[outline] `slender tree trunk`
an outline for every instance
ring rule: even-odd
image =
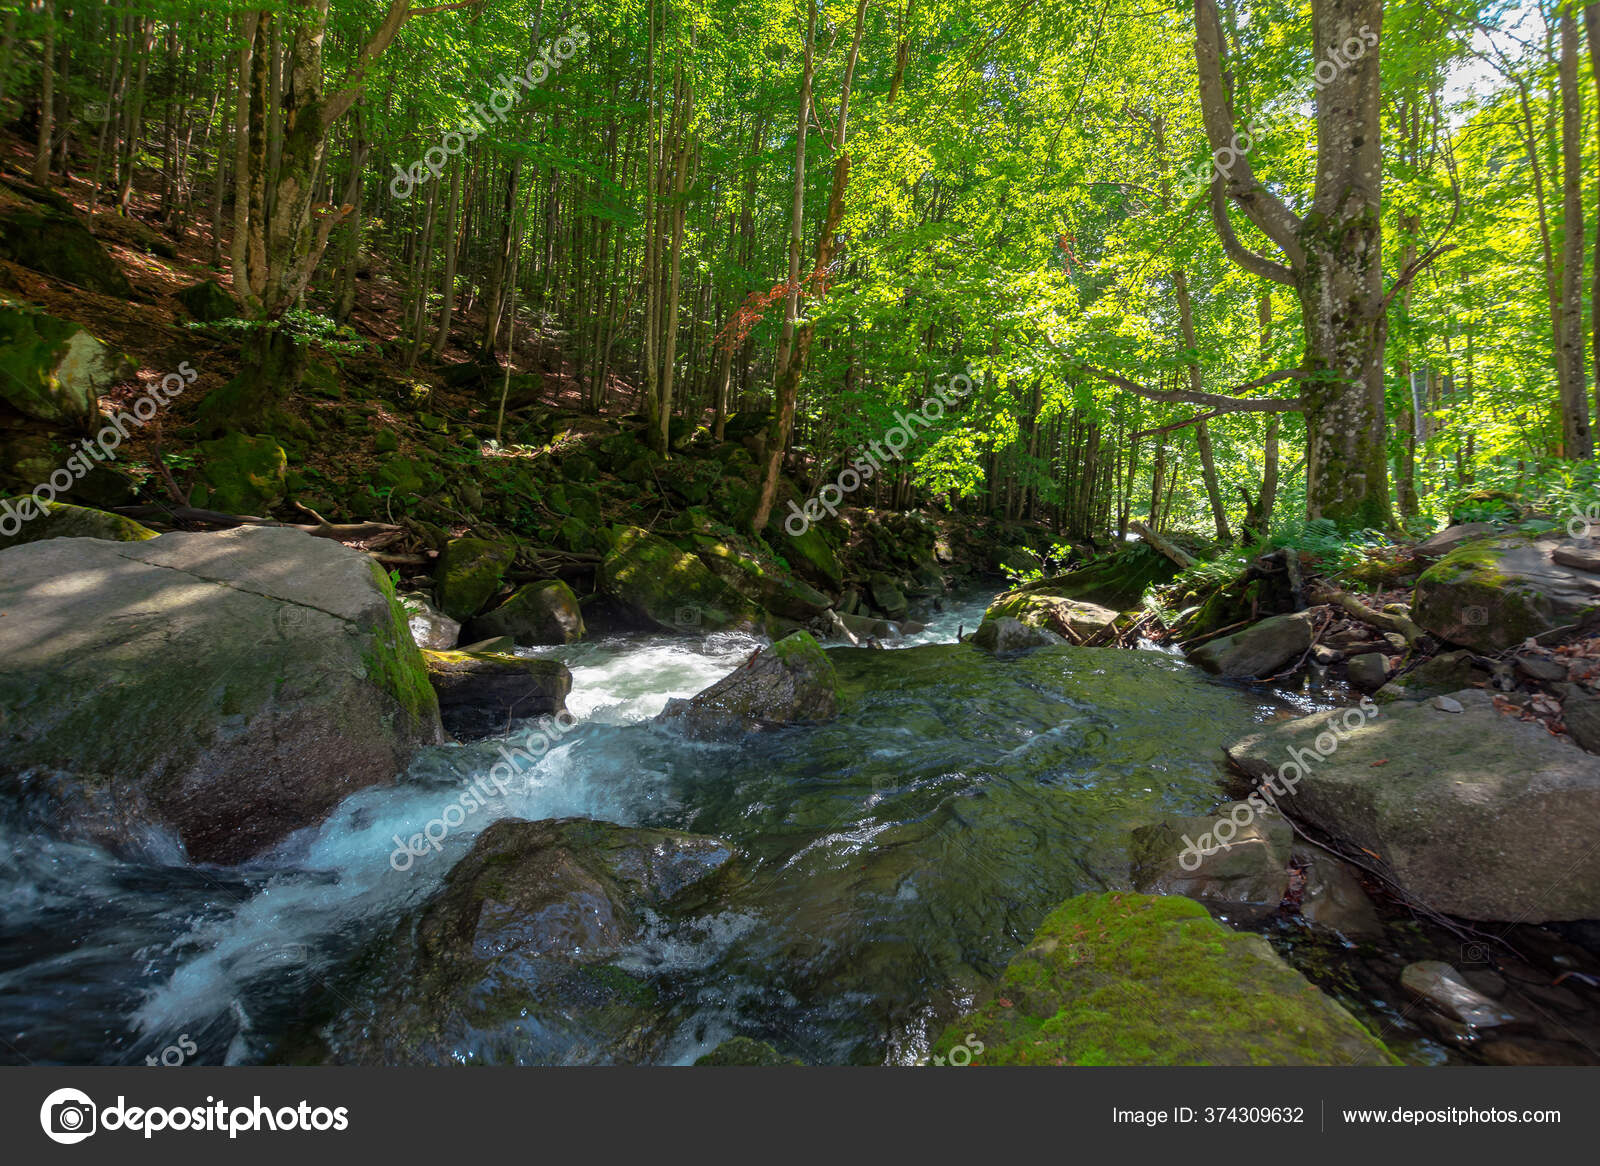
[[[34,157],[30,176],[33,183],[39,186],[47,186],[50,180],[55,100],[55,15],[54,0],[42,0],[43,38],[41,60],[40,110]]]
[[[1589,415],[1588,384],[1585,372],[1582,308],[1582,280],[1584,265],[1583,167],[1581,134],[1583,113],[1578,79],[1579,35],[1573,1],[1559,6],[1560,49],[1559,74],[1560,81],[1563,171],[1563,201],[1559,347],[1561,351],[1558,370],[1565,456],[1570,459],[1593,459],[1595,450]]]

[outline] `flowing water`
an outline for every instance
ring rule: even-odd
[[[492,819],[580,816],[718,835],[738,849],[737,873],[694,918],[654,927],[614,965],[654,988],[662,1033],[642,1059],[683,1064],[736,1032],[763,1038],[813,1063],[914,1062],[934,1029],[1002,967],[1052,906],[1074,893],[1126,886],[1127,831],[1169,813],[1201,813],[1219,800],[1220,746],[1281,709],[1281,701],[1211,681],[1166,652],[1053,647],[1003,662],[954,641],[959,626],[976,627],[984,603],[953,603],[923,632],[886,651],[834,648],[846,710],[835,723],[757,735],[738,745],[695,744],[649,722],[670,697],[694,694],[743,662],[760,642],[740,635],[611,639],[538,652],[563,658],[572,670],[574,726],[510,785],[414,862],[395,849],[453,802],[460,788],[501,759],[497,741],[425,750],[398,786],[364,791],[250,866],[221,869],[118,859],[99,849],[0,826],[0,1062],[127,1064],[153,1058],[235,1064],[310,1055],[350,1059],[328,1020],[360,1013],[362,989],[347,970],[431,892]],[[600,1061],[616,1053],[552,1034],[514,1055],[526,1061]]]

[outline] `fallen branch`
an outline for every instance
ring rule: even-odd
[[[216,526],[235,527],[249,525],[293,529],[317,537],[329,538],[338,541],[357,541],[402,530],[398,525],[378,522],[335,524],[320,518],[317,524],[293,524],[256,516],[237,515],[187,506],[142,505],[116,508],[117,513],[142,521],[165,522],[190,522]]]
[[[1399,634],[1405,639],[1409,647],[1414,649],[1428,634],[1412,621],[1405,617],[1373,610],[1351,595],[1325,584],[1316,587],[1315,596],[1316,602],[1331,604],[1352,618],[1382,631]]]
[[[1180,567],[1186,569],[1197,563],[1194,558],[1163,537],[1157,534],[1143,523],[1138,521],[1130,521],[1129,529],[1143,538],[1146,543]]]

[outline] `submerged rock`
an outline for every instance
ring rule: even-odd
[[[1281,809],[1380,859],[1407,893],[1437,910],[1475,920],[1538,922],[1600,918],[1600,851],[1594,847],[1592,823],[1600,819],[1600,761],[1542,727],[1497,713],[1488,692],[1469,690],[1456,693],[1442,706],[1401,702],[1386,705],[1371,722],[1335,733],[1328,713],[1280,723],[1228,746],[1227,756],[1249,776],[1264,780],[1291,763],[1304,772],[1291,797],[1278,799]]]
[[[387,577],[364,556],[333,542],[283,528],[247,527],[216,534],[175,533],[139,543],[56,538],[0,551],[0,724],[0,795],[42,824],[125,851],[139,850],[157,827],[172,831],[194,861],[233,863],[251,857],[296,829],[315,824],[344,797],[367,786],[391,783],[418,746],[442,740],[437,703]]]
[[[459,740],[470,740],[507,733],[513,721],[566,713],[565,699],[572,689],[571,673],[561,661],[486,652],[448,651],[423,651],[428,678],[436,692],[444,729]]]
[[[830,721],[838,714],[838,680],[833,663],[813,637],[806,632],[796,632],[756,654],[736,671],[690,699],[673,699],[656,719],[658,723],[679,726],[686,736],[702,739],[732,739],[744,733],[796,724],[812,724]]]
[[[784,1056],[768,1043],[743,1036],[737,1036],[724,1041],[709,1053],[701,1056],[693,1063],[697,1066],[795,1066],[805,1063],[797,1059]]]
[[[1304,655],[1312,646],[1312,616],[1306,612],[1271,617],[1238,632],[1212,640],[1188,653],[1192,661],[1211,672],[1230,678],[1266,678],[1275,675]]]
[[[669,1033],[658,990],[647,976],[612,963],[657,920],[674,918],[684,900],[733,859],[733,848],[716,838],[657,829],[636,829],[582,818],[529,822],[504,818],[486,827],[434,895],[373,954],[372,1016],[353,1008],[333,1030],[340,1059],[409,1064],[459,1063],[520,1064],[632,1062],[648,1059]]]
[[[1397,1063],[1385,1047],[1347,1011],[1283,962],[1261,936],[1231,931],[1211,919],[1203,907],[1189,899],[1111,893],[1070,898],[1044,920],[1029,946],[1010,961],[991,1000],[950,1027],[933,1048],[942,1057],[964,1042],[974,1065],[1376,1065]]]
[[[1455,968],[1441,961],[1422,961],[1405,966],[1400,982],[1406,990],[1425,1000],[1447,1016],[1474,1028],[1497,1027],[1515,1022],[1516,1017],[1489,998],[1469,986]]]
[[[543,580],[519,588],[505,603],[475,618],[467,626],[465,635],[474,640],[510,635],[518,645],[530,646],[567,644],[581,639],[586,631],[577,597],[569,586],[559,580]]]

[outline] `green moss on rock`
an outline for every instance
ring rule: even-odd
[[[0,533],[0,549],[53,538],[90,538],[121,542],[144,541],[158,537],[157,533],[128,518],[103,511],[56,502],[42,504],[45,513],[39,514],[41,504],[31,496],[0,499],[0,532],[9,527],[8,516],[14,513],[19,519],[34,514],[10,537]]]
[[[219,439],[200,443],[197,447],[204,461],[201,474],[205,487],[204,504],[213,509],[235,514],[256,515],[264,514],[283,501],[286,491],[287,455],[282,445],[272,437],[263,435],[253,437],[240,433],[231,433]]]
[[[439,704],[420,650],[411,635],[407,613],[396,595],[390,577],[374,562],[370,567],[376,584],[390,606],[389,623],[374,628],[371,648],[364,659],[369,677],[398,703],[408,719],[404,731],[409,735],[426,735],[439,720]]]
[[[1261,937],[1232,931],[1211,919],[1203,907],[1188,898],[1111,893],[1070,898],[1043,921],[1029,947],[1010,962],[992,999],[950,1027],[933,1047],[942,1057],[972,1034],[984,1047],[971,1059],[974,1065],[1218,1065],[1393,1064],[1393,1055],[1345,1009],[1285,964]]]
[[[439,609],[452,619],[463,622],[476,614],[496,592],[505,573],[514,559],[514,550],[509,546],[475,538],[450,539],[441,553],[435,571],[436,600]]]

